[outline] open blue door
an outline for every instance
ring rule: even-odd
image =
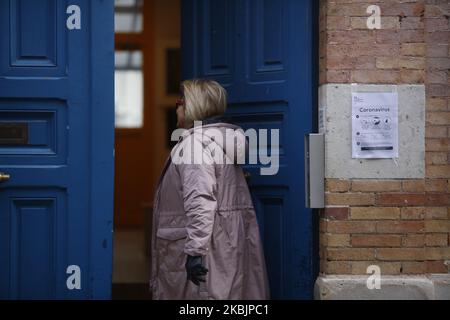
[[[113,66],[114,52],[113,1],[89,0],[1,0],[0,5],[0,240],[0,299],[82,299],[110,297],[112,254],[114,106],[113,99]]]
[[[227,89],[229,96],[229,107],[227,112],[232,121],[246,129],[279,129],[280,167],[277,175],[261,175],[258,164],[246,166],[245,170],[251,173],[250,186],[261,230],[269,276],[272,299],[310,299],[313,295],[314,274],[313,221],[312,212],[305,208],[304,175],[304,134],[312,132],[312,119],[314,83],[314,65],[313,24],[315,20],[312,0],[185,0],[182,9],[182,32],[183,78],[203,77],[217,80]]]

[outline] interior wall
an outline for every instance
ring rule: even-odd
[[[130,129],[120,128],[116,128],[115,145],[115,213],[114,222],[115,228],[134,228],[142,225],[144,216],[144,208],[145,202],[149,199],[151,188],[151,159],[152,155],[151,150],[147,147],[148,141],[151,137],[151,115],[149,111],[153,108],[151,96],[153,96],[153,78],[151,75],[153,56],[153,26],[151,22],[153,15],[152,3],[148,1],[144,1],[143,13],[144,19],[144,28],[142,33],[137,34],[116,34],[116,49],[128,49],[130,43],[132,47],[143,51],[144,96],[143,99],[144,116],[143,127]]]
[[[180,48],[181,36],[181,5],[180,0],[168,0],[162,1],[154,0],[154,12],[155,12],[153,28],[154,32],[154,68],[153,72],[155,88],[155,94],[153,98],[152,123],[152,133],[154,138],[152,139],[153,159],[153,166],[152,170],[154,191],[157,182],[166,159],[170,152],[170,148],[167,145],[167,128],[166,110],[174,108],[178,95],[174,94],[171,95],[166,93],[166,81],[168,77],[166,63],[166,50],[169,48]]]
[[[145,0],[144,29],[144,37],[141,45],[144,52],[144,128],[137,130],[116,130],[116,157],[115,228],[139,228],[143,226],[148,229],[150,218],[149,214],[157,182],[164,163],[170,151],[167,142],[166,110],[173,108],[178,95],[167,95],[166,90],[167,69],[166,64],[166,48],[180,48],[180,0]]]

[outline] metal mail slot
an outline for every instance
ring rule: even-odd
[[[28,123],[10,123],[0,122],[0,145],[28,145]]]
[[[325,204],[324,197],[324,175],[325,165],[324,134],[307,134],[305,137],[305,186],[306,208],[324,208]]]

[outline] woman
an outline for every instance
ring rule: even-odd
[[[154,201],[151,288],[154,299],[269,299],[268,285],[264,260],[257,222],[249,191],[242,169],[237,163],[245,152],[245,137],[239,127],[215,120],[226,110],[226,92],[217,82],[209,80],[189,80],[182,83],[183,98],[177,105],[177,126],[185,129],[166,164],[159,182]],[[203,121],[203,125],[198,125],[197,121]]]

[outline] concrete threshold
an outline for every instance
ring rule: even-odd
[[[450,300],[450,274],[427,274],[423,275],[381,276],[378,287],[369,275],[323,275],[318,277],[315,284],[315,299],[320,300]]]

